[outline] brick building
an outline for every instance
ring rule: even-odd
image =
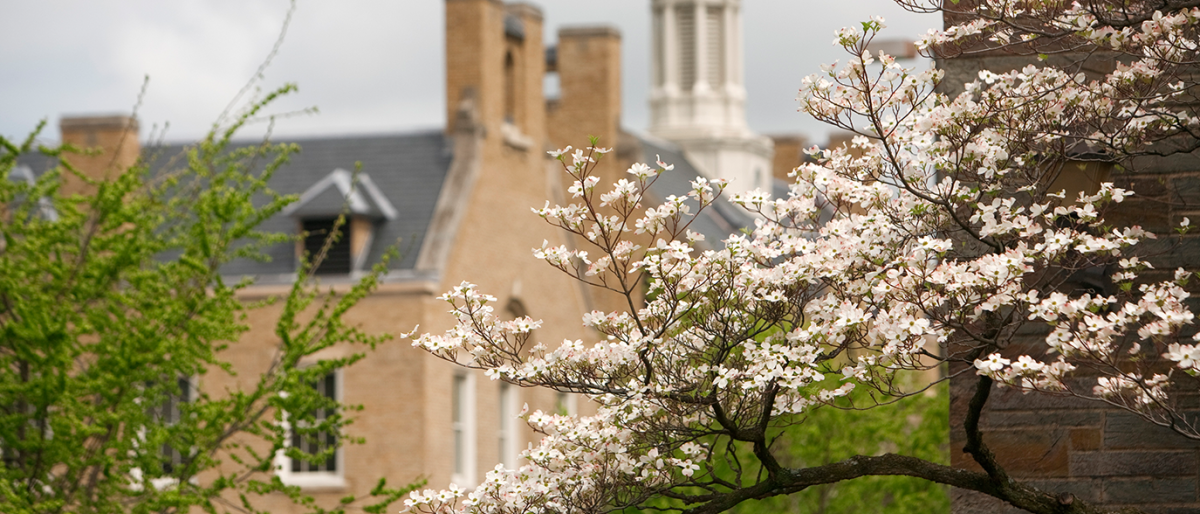
[[[689,190],[687,183],[701,174],[678,145],[650,137],[633,135],[620,127],[620,34],[610,27],[578,27],[559,30],[557,46],[549,53],[543,42],[543,12],[531,4],[483,0],[446,0],[446,128],[418,133],[296,139],[303,149],[268,184],[278,193],[299,195],[299,200],[263,224],[264,231],[313,234],[305,240],[266,248],[269,262],[235,261],[222,270],[229,279],[254,278],[254,285],[242,291],[247,302],[285,294],[296,276],[300,252],[317,250],[339,214],[347,214],[345,232],[316,273],[322,285],[344,291],[398,241],[402,257],[392,262],[378,289],[345,317],[368,333],[402,333],[419,324],[422,331],[441,332],[453,323],[438,295],[465,280],[498,297],[502,317],[528,315],[546,321],[534,336],[544,342],[589,338],[580,325],[580,315],[594,308],[620,308],[611,297],[595,296],[565,275],[530,257],[530,248],[571,241],[529,211],[530,206],[566,202],[562,166],[545,152],[564,145],[585,146],[589,135],[600,136],[602,146],[617,146],[616,158],[602,164],[604,179],[615,180],[633,161],[652,162],[659,155],[677,168],[657,183],[654,194],[660,197]],[[277,472],[284,483],[298,485],[326,506],[349,494],[365,495],[381,476],[398,485],[426,476],[430,487],[473,486],[498,463],[517,466],[519,451],[537,439],[515,416],[526,403],[530,409],[588,411],[587,403],[553,391],[513,387],[485,379],[397,341],[382,345],[356,365],[333,373],[319,384],[324,393],[363,407],[347,435],[365,438],[365,444],[347,445],[325,463],[304,463],[277,456]],[[98,178],[133,164],[141,154],[153,168],[164,168],[187,148],[183,144],[141,149],[137,121],[126,116],[65,117],[60,125],[63,142],[104,150],[100,155],[70,158],[81,172]],[[239,372],[235,377],[216,370],[192,380],[188,387],[211,391],[251,386],[255,377],[271,363],[278,340],[273,330],[281,308],[276,305],[253,311],[249,332],[221,355]],[[751,221],[725,202],[701,215],[692,226],[715,243]],[[31,179],[54,164],[34,157],[23,160],[14,175]],[[291,512],[298,508],[281,495],[262,498],[257,507],[272,512]],[[562,96],[546,101],[542,84],[547,72],[559,75]],[[337,357],[360,348],[334,346],[316,357]],[[69,181],[67,192],[86,187]],[[362,165],[355,184],[355,162]]]

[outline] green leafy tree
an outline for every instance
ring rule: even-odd
[[[863,410],[816,409],[803,420],[780,431],[772,449],[786,465],[797,468],[827,465],[857,455],[904,454],[942,464],[948,464],[949,431],[948,392],[944,382],[924,392],[881,407]],[[784,512],[800,514],[854,514],[868,512],[882,514],[928,513],[949,512],[950,506],[946,486],[906,476],[868,476],[852,480],[816,486],[785,496],[778,496],[739,505],[731,511],[744,514],[771,512]],[[866,389],[851,392],[847,404],[868,405],[872,401]],[[752,459],[751,450],[746,449],[746,459]]]
[[[876,400],[868,390],[858,388],[837,404],[842,408],[816,409],[809,413],[781,423],[769,433],[770,449],[783,465],[798,468],[829,465],[858,455],[905,454],[944,465],[949,465],[949,416],[948,386],[944,382],[931,384],[921,392],[888,404],[868,409],[854,409],[855,405],[873,405]],[[861,478],[809,487],[791,494],[742,503],[728,510],[738,514],[855,514],[868,512],[879,514],[928,514],[950,512],[948,488],[939,484],[905,476],[866,476]],[[744,468],[738,464],[754,462],[753,446],[723,439],[708,439],[708,444],[736,457],[715,461],[713,473],[729,483],[750,484],[759,479],[753,468]],[[626,514],[671,510],[686,511],[686,504],[667,495],[650,501],[648,510],[626,509]],[[908,387],[914,388],[930,380],[914,374],[904,378]],[[827,375],[826,380],[834,384],[842,378],[840,373]]]
[[[270,190],[268,180],[299,148],[283,144],[233,145],[233,135],[273,100],[292,89],[289,85],[251,104],[165,167],[138,164],[100,182],[85,176],[70,165],[70,155],[85,151],[68,146],[34,148],[39,129],[22,142],[0,138],[0,377],[0,513],[20,513],[207,512],[256,512],[253,497],[281,492],[315,512],[343,512],[348,505],[379,513],[412,487],[390,488],[381,480],[368,497],[345,497],[336,508],[322,507],[272,474],[276,453],[316,462],[328,458],[339,444],[356,442],[342,434],[357,406],[342,404],[319,393],[312,385],[328,373],[363,358],[365,353],[310,362],[316,351],[347,343],[369,350],[388,337],[367,334],[343,322],[343,314],[373,289],[385,263],[343,295],[319,291],[308,273],[323,255],[308,258],[286,297],[251,304],[238,297],[251,281],[227,282],[220,269],[232,260],[262,258],[261,249],[297,237],[260,231],[260,224],[296,199]],[[237,374],[222,352],[246,332],[249,311],[282,303],[275,333],[279,341],[269,367],[244,385],[216,391],[194,385],[209,374]],[[28,181],[13,177],[19,157],[33,151],[57,159],[57,166]],[[62,180],[71,175],[86,183],[87,194],[63,194]],[[321,445],[291,445],[292,435],[323,440]]]

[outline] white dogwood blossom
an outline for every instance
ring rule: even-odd
[[[927,34],[919,47],[1032,45],[1055,34],[1083,45],[1127,52],[1110,73],[1086,73],[1046,63],[981,73],[955,97],[936,92],[944,71],[906,69],[891,56],[866,50],[884,22],[877,18],[834,34],[851,58],[804,79],[799,94],[802,111],[858,135],[847,146],[809,152],[813,159],[795,169],[787,196],[776,198],[758,190],[739,194],[728,200],[755,215],[755,229],[711,245],[689,228],[692,220],[721,200],[724,181],[699,179],[686,191],[650,202],[647,188],[672,165],[634,163],[614,184],[603,184],[593,170],[604,153],[597,147],[552,151],[568,175],[573,204],[533,209],[544,220],[591,243],[588,251],[544,243],[533,256],[589,285],[624,294],[631,308],[582,316],[590,338],[544,343],[529,340],[537,320],[502,320],[493,313],[494,298],[465,283],[444,296],[459,323],[444,335],[420,335],[412,343],[444,359],[482,370],[493,379],[587,395],[599,407],[593,416],[567,416],[534,411],[524,418],[543,438],[517,470],[497,466],[473,492],[414,493],[407,506],[420,512],[603,512],[660,494],[717,511],[748,489],[717,476],[721,440],[752,443],[766,478],[754,487],[811,485],[873,473],[897,474],[890,456],[858,457],[847,468],[822,467],[823,478],[811,478],[808,469],[786,471],[770,453],[766,432],[776,424],[799,423],[812,408],[872,408],[850,402],[850,391],[866,387],[879,405],[913,393],[901,377],[954,363],[980,376],[980,387],[999,385],[1042,394],[1072,395],[1120,407],[1193,438],[1200,438],[1171,397],[1176,380],[1200,373],[1187,282],[1195,275],[1185,270],[1163,277],[1138,252],[1156,235],[1106,216],[1137,193],[1105,181],[1077,191],[1055,182],[1087,161],[1120,162],[1154,141],[1200,130],[1198,119],[1178,105],[1180,67],[1196,62],[1200,8],[1148,13],[1143,23],[1119,25],[1073,3],[979,0],[978,16]],[[915,467],[909,473],[966,488],[956,474]],[[1079,285],[1096,270],[1112,273],[1108,285]],[[1040,20],[1036,32],[1016,21]]]

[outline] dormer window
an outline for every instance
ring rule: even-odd
[[[304,250],[310,260],[315,261],[328,242],[328,247],[322,260],[312,272],[317,275],[332,274],[349,274],[353,268],[353,260],[351,238],[346,236],[346,222],[338,224],[338,218],[330,218],[312,219],[302,220],[302,230],[304,234]],[[330,242],[331,233],[333,235],[336,227],[338,235]]]
[[[343,169],[337,169],[307,189],[296,203],[285,209],[283,213],[296,219],[304,241],[297,245],[297,253],[302,252],[312,261],[318,257],[330,236],[335,233],[335,226],[339,235],[331,242],[325,256],[313,273],[321,275],[352,274],[366,269],[371,265],[366,261],[371,250],[376,227],[380,224],[397,218],[397,211],[366,173],[353,174]],[[345,216],[344,222],[337,226],[339,216]]]

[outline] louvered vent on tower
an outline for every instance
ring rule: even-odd
[[[654,75],[653,79],[655,85],[662,86],[665,82],[665,63],[667,60],[664,51],[664,10],[660,8],[655,8],[653,14],[653,54],[655,63],[653,69]]]
[[[724,69],[725,65],[724,52],[725,45],[724,36],[724,24],[723,7],[707,7],[706,12],[706,21],[705,25],[706,35],[706,46],[707,82],[715,89],[723,85],[725,78]]]
[[[679,43],[680,85],[682,90],[691,91],[696,80],[696,51],[695,10],[693,5],[683,5],[677,7],[677,24]]]

